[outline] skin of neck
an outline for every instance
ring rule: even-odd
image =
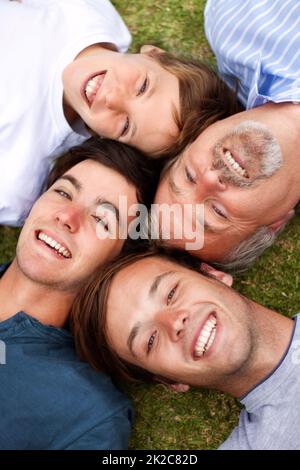
[[[257,385],[273,371],[279,363],[289,347],[294,326],[294,321],[274,311],[268,309],[248,299],[245,299],[249,306],[250,318],[252,333],[252,348],[250,356],[245,364],[234,374],[223,383],[217,387],[220,390],[228,393],[238,398],[248,393],[251,389]]]
[[[35,318],[45,325],[50,325],[56,327],[63,327],[67,322],[70,309],[77,292],[60,291],[50,286],[43,285],[33,281],[24,275],[24,274],[19,268],[15,258],[0,280],[0,321],[3,321],[13,316],[18,312],[22,311]]]

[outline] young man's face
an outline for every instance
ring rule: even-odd
[[[99,163],[91,160],[85,160],[69,170],[50,187],[38,200],[33,207],[21,232],[17,247],[17,261],[20,268],[25,275],[36,282],[61,290],[72,290],[76,289],[85,282],[98,266],[117,255],[122,248],[124,241],[118,237],[114,239],[108,236],[114,231],[114,225],[127,222],[127,210],[119,209],[119,195],[127,196],[128,206],[137,203],[136,190],[134,186],[128,183],[123,176]]]
[[[107,331],[111,346],[121,358],[145,369],[156,375],[165,377],[179,383],[220,388],[222,384],[250,361],[253,342],[252,328],[247,303],[240,295],[217,280],[205,277],[200,274],[158,257],[151,257],[139,261],[119,272],[113,281],[109,292],[107,316]],[[224,277],[224,282],[230,283],[230,277]]]
[[[172,74],[164,69],[154,60],[145,53],[139,54],[123,54],[103,49],[100,49],[90,55],[79,57],[66,67],[63,73],[64,96],[66,102],[83,120],[93,131],[100,135],[129,144],[149,153],[161,151],[170,145],[178,134],[178,130],[174,117],[175,112],[179,113],[179,86],[178,79]]]
[[[218,122],[206,129],[164,175],[159,185],[154,203],[181,204],[204,205],[204,247],[197,253],[203,259],[210,261],[221,260],[226,253],[255,233],[260,226],[276,224],[292,207],[296,195],[289,194],[291,177],[282,165],[281,149],[269,125],[270,118],[264,126],[264,115],[261,119],[257,110],[251,110]],[[170,243],[183,248],[186,240],[171,240]],[[253,115],[255,119],[245,120]]]

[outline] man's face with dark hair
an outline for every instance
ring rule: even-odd
[[[128,206],[137,202],[135,187],[128,183],[123,176],[99,163],[91,160],[85,160],[72,168],[54,183],[38,200],[33,207],[21,232],[17,247],[17,262],[22,272],[33,281],[60,290],[75,290],[86,281],[96,268],[119,253],[124,243],[122,238],[109,236],[115,227],[128,222],[127,210],[123,210],[119,206],[119,195],[127,196]]]
[[[159,185],[155,200],[156,204],[190,204],[194,207],[198,204],[204,204],[204,247],[196,254],[207,261],[218,261],[242,241],[254,234],[260,227],[265,226],[276,229],[280,222],[293,207],[296,194],[290,194],[290,183],[295,169],[284,166],[282,151],[285,157],[291,152],[288,143],[288,131],[278,117],[275,110],[265,109],[261,108],[241,113],[214,124],[204,131],[186,150],[164,175]],[[168,243],[182,248],[187,240],[172,240]],[[281,137],[285,131],[285,140]]]
[[[160,257],[150,257],[138,261],[120,271],[113,280],[109,292],[106,317],[107,332],[110,345],[122,359],[147,370],[158,376],[165,377],[179,383],[201,386],[217,387],[251,360],[253,337],[247,303],[238,293],[224,284],[231,284],[231,276],[218,272],[214,272],[223,282],[207,277]]]

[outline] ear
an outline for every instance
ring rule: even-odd
[[[270,229],[275,233],[279,232],[284,226],[295,214],[295,210],[293,209],[280,219],[270,225],[269,226]]]
[[[153,57],[154,56],[159,54],[165,52],[164,50],[156,46],[152,45],[143,45],[142,47],[141,45],[140,52],[141,54],[145,54]]]
[[[177,392],[186,392],[190,390],[190,386],[186,384],[183,384],[176,383],[172,384],[169,384],[168,387],[170,389]]]
[[[187,392],[190,388],[190,386],[186,384],[174,383],[165,378],[160,376],[156,376],[155,379],[155,381],[166,386],[169,389],[178,392]]]
[[[217,270],[213,267],[207,264],[202,262],[201,265],[201,270],[208,273],[208,274],[222,282],[228,286],[231,287],[233,283],[233,277],[228,273],[227,273]]]

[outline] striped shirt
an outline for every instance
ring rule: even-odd
[[[238,96],[243,105],[248,108],[256,107],[269,101],[278,103],[287,101],[300,102],[300,0],[207,0],[205,11],[205,29],[208,40],[216,56],[219,70],[222,77],[229,86],[234,87],[238,78]]]

